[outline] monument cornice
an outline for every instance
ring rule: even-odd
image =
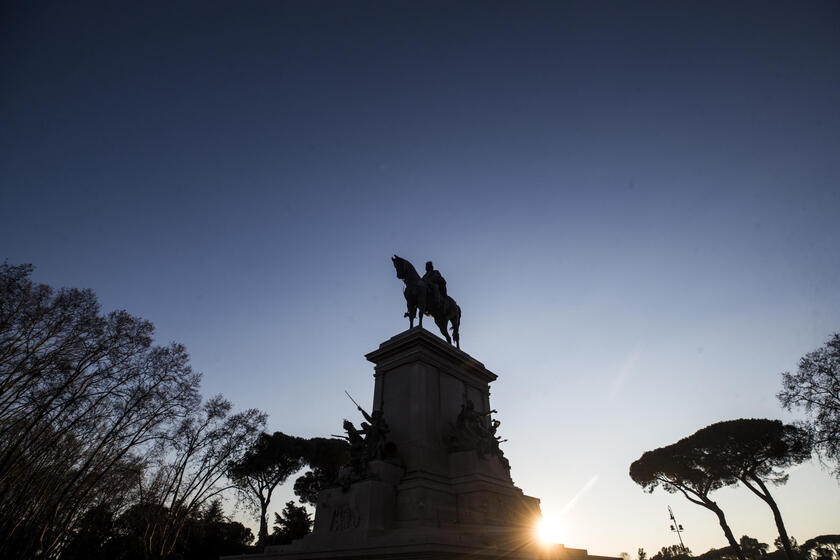
[[[414,327],[396,335],[380,344],[379,348],[365,355],[366,359],[375,364],[377,371],[391,369],[403,363],[420,359],[436,366],[443,366],[454,371],[463,372],[468,372],[487,383],[494,381],[498,376],[489,370],[480,362],[468,354],[448,344],[422,327]]]

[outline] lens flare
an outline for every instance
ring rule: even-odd
[[[560,522],[559,518],[549,517],[544,517],[539,520],[537,527],[537,535],[540,541],[545,544],[558,544],[563,542],[564,538],[562,525]]]

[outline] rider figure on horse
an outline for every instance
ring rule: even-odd
[[[430,310],[438,310],[443,311],[446,303],[447,294],[446,287],[446,282],[439,271],[434,269],[432,261],[428,261],[425,265],[426,272],[422,278],[429,290],[430,300]]]
[[[406,302],[407,311],[403,314],[409,321],[409,328],[413,328],[417,312],[420,311],[420,326],[423,325],[423,315],[432,316],[441,333],[448,343],[455,342],[455,346],[459,349],[459,328],[461,316],[461,310],[453,298],[447,295],[446,282],[439,271],[435,270],[432,261],[426,262],[426,273],[421,277],[409,261],[393,255],[391,260],[395,268],[397,278],[403,281],[405,285],[403,292]],[[452,336],[448,333],[447,324],[451,324]]]

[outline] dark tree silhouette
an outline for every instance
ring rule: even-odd
[[[127,506],[127,492],[142,475],[144,450],[160,437],[162,428],[186,414],[198,404],[199,374],[192,372],[185,348],[174,343],[166,347],[152,346],[153,324],[120,311],[101,316],[96,296],[89,290],[56,289],[31,282],[32,265],[15,266],[0,264],[0,504],[0,556],[7,558],[55,557],[91,507],[105,506],[116,514]]]
[[[160,533],[157,529],[165,524],[168,512],[165,508],[157,504],[146,502],[137,502],[130,507],[117,518],[114,529],[114,535],[105,546],[106,551],[119,552],[113,555],[130,560],[145,560],[157,559],[161,557],[149,551],[158,551],[160,547]]]
[[[650,557],[650,560],[688,560],[691,556],[691,550],[686,547],[683,547],[679,545],[669,545],[661,548],[659,552]]]
[[[294,487],[294,492],[304,504],[316,505],[318,492],[323,488],[335,483],[338,478],[340,468],[348,463],[350,458],[350,446],[347,441],[341,439],[313,438],[305,441],[303,449],[303,457],[305,462],[311,469],[295,480]]]
[[[725,547],[717,548],[712,548],[706,552],[694,557],[698,560],[731,560],[737,558],[737,556],[730,545]]]
[[[813,432],[815,449],[823,460],[834,464],[833,474],[840,479],[840,333],[834,333],[823,347],[807,354],[800,359],[796,373],[782,372],[783,389],[776,395],[785,409],[804,408],[809,417],[806,426]]]
[[[0,505],[0,558],[163,558],[174,555],[186,558],[183,527],[197,530],[202,506],[227,487],[222,478],[231,459],[239,458],[260,432],[266,416],[255,409],[232,415],[231,404],[219,395],[202,404],[198,389],[201,376],[191,370],[185,349],[177,344],[161,347],[152,345],[153,324],[120,311],[101,316],[97,299],[90,290],[56,289],[30,281],[31,265],[13,266],[0,264]],[[222,528],[230,538],[241,539],[246,536],[230,523]],[[240,541],[229,550],[242,550]]]
[[[817,560],[837,560],[840,556],[840,534],[821,535],[807,540],[800,547],[806,558],[814,558]]]
[[[766,552],[769,547],[766,543],[762,543],[757,539],[750,537],[747,535],[743,535],[740,540],[739,543],[744,554],[749,560],[759,560],[766,555]]]
[[[240,523],[232,521],[223,514],[221,500],[215,499],[188,522],[189,528],[181,543],[179,555],[186,560],[213,560],[225,555],[242,554],[249,551],[248,545],[254,539],[251,530]]]
[[[294,501],[288,501],[281,514],[275,513],[275,521],[273,539],[275,544],[286,544],[290,543],[294,540],[304,537],[309,533],[312,525],[312,521],[310,515],[305,507],[295,505]]]
[[[784,551],[784,545],[780,536],[776,536],[773,543],[777,550],[781,550]],[[789,536],[789,541],[792,551],[799,552],[799,546],[796,540],[793,536]]]
[[[718,473],[707,471],[702,455],[687,437],[677,442],[665,447],[646,452],[630,466],[630,477],[647,491],[651,492],[659,486],[669,493],[680,493],[691,502],[706,508],[715,513],[728,542],[741,560],[746,560],[728,524],[723,511],[709,496],[712,491],[733,483],[735,477],[721,477]]]
[[[276,487],[286,481],[289,476],[297,471],[303,466],[304,440],[278,432],[270,435],[265,433],[261,434],[256,442],[239,461],[232,463],[229,468],[229,475],[234,482],[243,498],[259,513],[260,525],[257,545],[260,549],[265,546],[268,535],[267,513],[272,494]]]
[[[746,557],[750,560],[757,560],[763,558],[771,558],[773,553],[767,554],[768,545],[744,534],[739,541],[740,547]],[[737,557],[731,546],[717,548],[713,548],[706,552],[695,557],[698,560],[731,560]],[[783,554],[783,550],[778,553]]]
[[[722,480],[737,480],[765,502],[772,511],[782,544],[789,560],[794,560],[795,556],[778,506],[768,489],[767,484],[781,485],[787,482],[788,476],[784,471],[811,458],[811,440],[807,431],[792,425],[784,425],[781,421],[764,419],[739,419],[716,423],[700,430],[688,439],[701,455],[705,470],[714,473]]]
[[[101,505],[88,510],[78,524],[76,531],[62,551],[61,560],[104,560],[109,557],[109,552],[106,548],[107,541],[113,537],[115,528],[114,517],[107,505]]]
[[[116,558],[123,560],[150,560],[162,558],[147,551],[156,548],[143,543],[156,540],[154,530],[167,516],[165,508],[150,504],[136,504],[129,508],[116,521],[106,509],[94,508],[88,511],[78,533],[72,537],[62,553],[61,560],[110,560]],[[223,514],[221,500],[214,500],[188,519],[170,560],[215,560],[224,555],[243,554],[250,550],[248,544],[254,539],[251,531],[240,523],[231,521]]]

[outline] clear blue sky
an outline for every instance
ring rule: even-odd
[[[508,2],[26,2],[3,2],[0,33],[0,258],[35,264],[38,282],[95,289],[106,310],[124,308],[157,324],[159,341],[186,343],[208,395],[221,391],[240,407],[258,407],[270,413],[269,429],[309,436],[336,433],[354,410],[342,391],[370,402],[373,371],[362,355],[405,327],[402,292],[389,258],[394,252],[416,264],[433,259],[463,310],[462,348],[501,376],[491,389],[514,479],[526,492],[541,498],[546,515],[562,515],[566,544],[604,555],[676,543],[668,528],[667,503],[686,527],[686,543],[695,553],[726,544],[713,514],[673,495],[643,493],[627,476],[628,465],[646,450],[668,444],[712,422],[739,417],[791,418],[776,405],[781,373],[840,328],[840,5],[836,2]],[[800,542],[819,533],[840,533],[840,485],[816,464],[799,468],[776,494],[790,531]],[[743,488],[718,493],[735,532],[771,543],[775,535],[771,512]]]

